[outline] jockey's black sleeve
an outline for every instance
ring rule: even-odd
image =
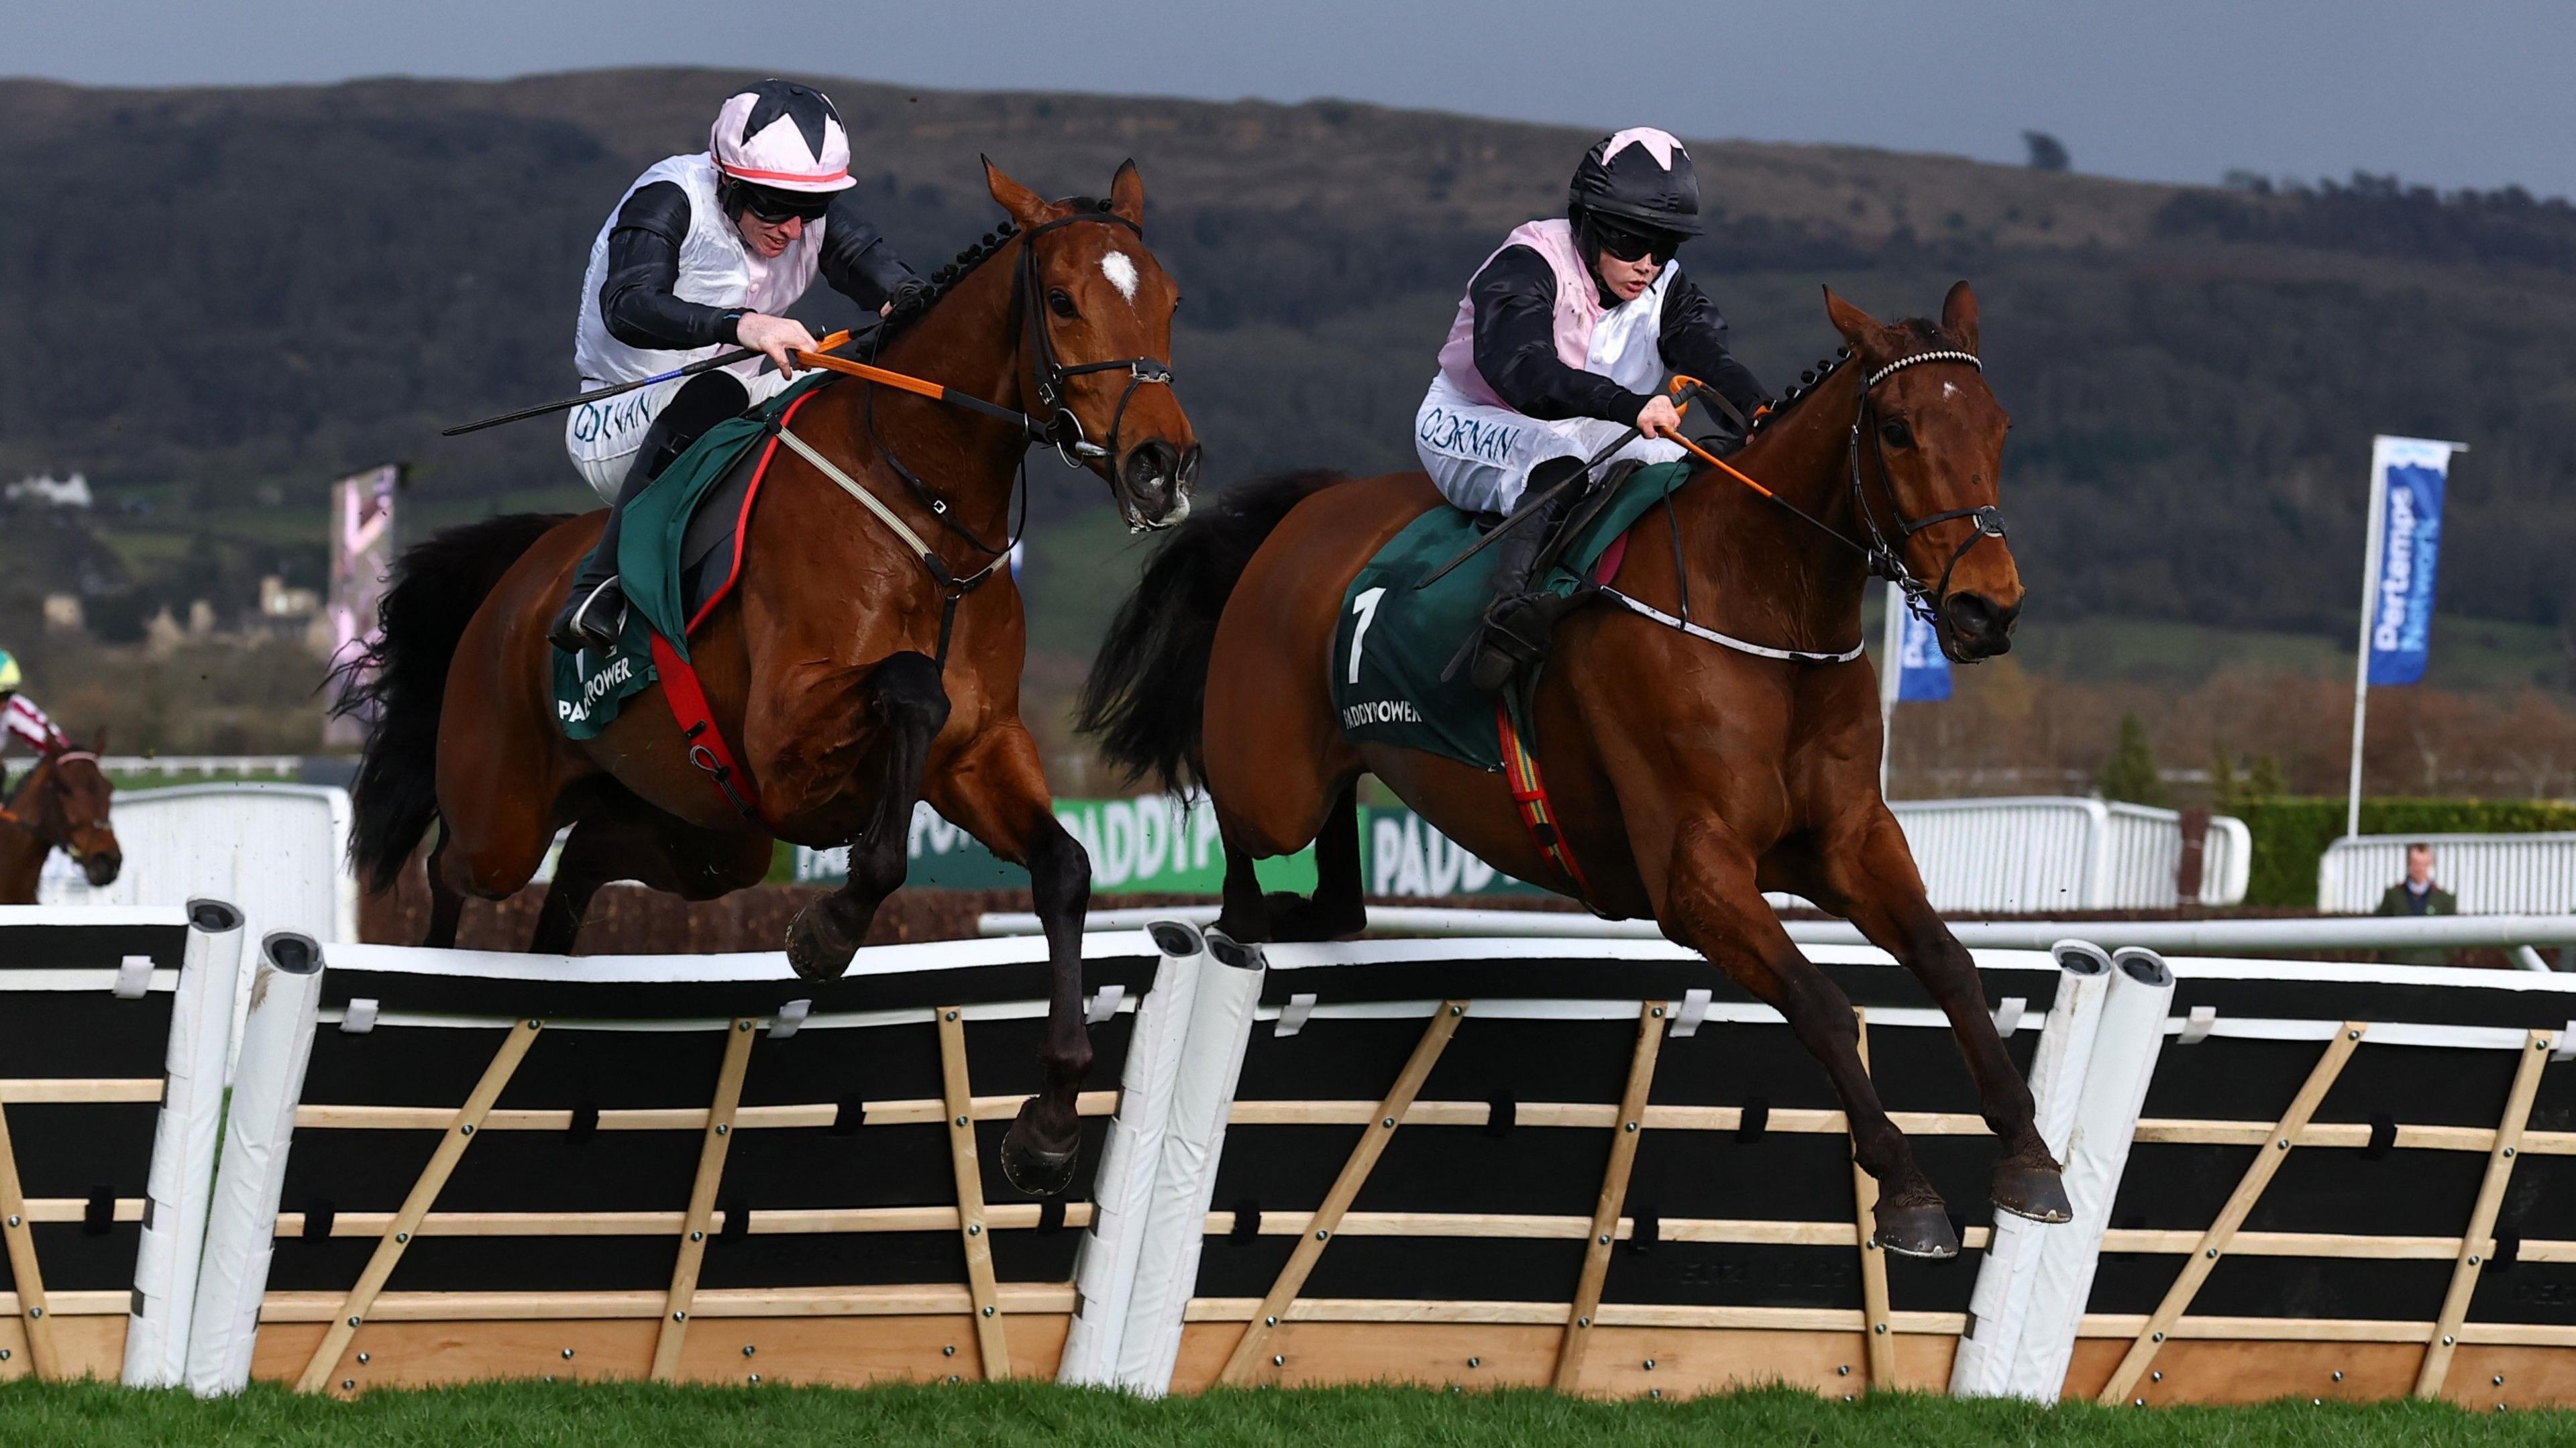
[[[898,284],[917,277],[861,213],[853,187],[836,193],[823,220],[818,264],[821,275],[835,290],[872,312],[884,305]]]
[[[1729,325],[1716,306],[1687,276],[1676,275],[1668,288],[1660,319],[1659,344],[1662,357],[1674,370],[1697,378],[1749,416],[1769,395],[1747,367],[1731,355],[1727,345]]]
[[[1473,311],[1473,358],[1478,371],[1497,396],[1511,409],[1544,421],[1581,417],[1632,423],[1649,400],[1605,376],[1567,365],[1557,354],[1554,335],[1555,275],[1546,260],[1531,247],[1513,246],[1500,251],[1470,283],[1469,294]]]
[[[736,342],[737,312],[680,299],[672,291],[679,275],[680,249],[691,225],[691,204],[679,184],[665,181],[641,187],[621,207],[610,235],[604,277],[597,302],[610,335],[626,345],[644,349],[683,350]]]

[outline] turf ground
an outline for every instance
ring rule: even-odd
[[[0,1386],[0,1445],[96,1445],[216,1443],[409,1448],[413,1445],[760,1445],[845,1444],[1284,1445],[1416,1443],[1465,1448],[1488,1444],[1620,1448],[1630,1445],[1799,1445],[1803,1448],[1942,1448],[1946,1445],[2194,1445],[2323,1445],[2327,1448],[2576,1443],[2576,1413],[2476,1414],[2443,1405],[2413,1403],[2134,1411],[1886,1395],[1842,1404],[1783,1389],[1678,1403],[1581,1401],[1535,1391],[1463,1395],[1407,1389],[1220,1392],[1158,1401],[1040,1384],[838,1389],[670,1389],[641,1386],[503,1384],[424,1392],[380,1391],[348,1403],[262,1387],[233,1400],[201,1403],[178,1393],[137,1393],[102,1384],[40,1385],[22,1381]]]

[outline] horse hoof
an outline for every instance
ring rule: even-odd
[[[784,949],[795,975],[809,981],[829,981],[841,977],[854,957],[859,943],[845,935],[826,908],[828,900],[819,900],[799,912],[788,928]]]
[[[1946,1259],[1958,1256],[1959,1243],[1943,1205],[1936,1201],[1928,1204],[1906,1207],[1882,1205],[1875,1210],[1875,1239],[1883,1249],[1900,1256],[1930,1259]]]
[[[1052,1150],[1035,1144],[1036,1128],[1032,1126],[1033,1114],[1039,1103],[1035,1097],[1025,1102],[1001,1144],[999,1156],[1004,1178],[1015,1190],[1032,1197],[1055,1197],[1068,1190],[1081,1154],[1078,1131],[1062,1150]]]
[[[1321,942],[1355,937],[1366,929],[1366,914],[1355,898],[1345,906],[1284,892],[1274,892],[1266,897],[1266,909],[1272,924],[1271,939],[1281,942]]]
[[[2072,1209],[2058,1170],[2008,1161],[1996,1164],[1991,1181],[1991,1201],[1998,1210],[2043,1224],[2062,1224],[2072,1221]]]

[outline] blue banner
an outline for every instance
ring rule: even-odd
[[[2370,585],[2367,680],[2370,685],[2410,685],[2421,681],[2428,663],[2443,502],[2452,447],[2448,443],[2382,436],[2375,440],[2373,462],[2376,486],[2383,491],[2378,542],[2378,570]]]
[[[1898,684],[1896,698],[1901,702],[1943,701],[1952,697],[1952,676],[1949,662],[1940,648],[1935,627],[1908,608],[1903,613],[1898,651]]]

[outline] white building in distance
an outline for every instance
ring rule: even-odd
[[[52,506],[90,508],[93,504],[92,492],[84,475],[76,471],[63,481],[49,476],[28,476],[0,491],[9,502],[28,501],[39,502]]]

